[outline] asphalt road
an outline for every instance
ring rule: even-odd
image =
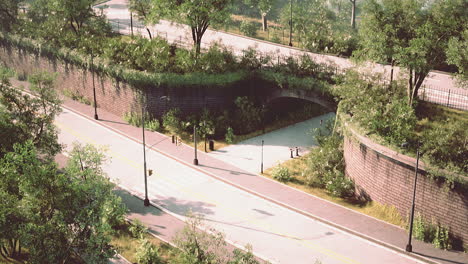
[[[257,255],[274,263],[313,263],[317,260],[327,263],[417,263],[417,261],[405,255],[400,254],[301,215],[219,181],[152,150],[147,150],[148,167],[154,170],[155,174],[147,179],[149,196],[151,202],[169,210],[173,214],[182,218],[189,212],[203,215],[208,225],[226,234],[226,239],[240,246],[250,243]],[[125,189],[143,196],[144,191],[142,167],[142,145],[110,130],[92,121],[65,109],[55,121],[60,131],[59,141],[67,145],[65,149],[69,150],[73,142],[90,143],[107,149],[106,153],[109,160],[103,167],[110,177]],[[149,146],[155,142],[148,142]]]

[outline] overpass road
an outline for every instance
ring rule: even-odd
[[[258,52],[271,55],[278,59],[293,56],[298,56],[306,54],[312,57],[316,62],[326,64],[342,70],[356,66],[355,64],[348,59],[334,56],[314,53],[286,46],[254,39],[214,30],[209,28],[204,35],[202,41],[202,48],[206,48],[216,42],[220,43],[232,49],[238,55],[250,47],[254,47]],[[101,7],[115,30],[123,34],[131,35],[130,18],[130,13],[127,6],[128,0],[111,0],[95,7],[96,8]],[[148,27],[154,35],[160,36],[172,43],[177,43],[187,47],[192,46],[191,32],[188,26],[164,20],[160,20],[158,24]],[[458,87],[456,82],[452,77],[452,75],[438,71],[431,71],[425,80],[424,85],[434,89],[448,91],[449,89],[453,92],[463,94],[465,102],[468,108],[468,97],[465,89]],[[368,64],[365,68],[374,72],[382,73],[389,77],[391,68],[389,65],[373,64]],[[147,37],[146,29],[134,17],[134,33]],[[399,75],[401,71],[399,67],[395,67],[395,76]]]

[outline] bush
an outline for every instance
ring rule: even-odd
[[[128,112],[124,114],[123,119],[128,123],[131,125],[138,127],[141,127],[141,117],[138,113],[134,112]]]
[[[343,84],[335,86],[333,92],[341,99],[340,106],[343,112],[352,116],[353,121],[355,121],[361,126],[368,130],[368,133],[375,133],[382,137],[387,143],[394,144],[399,146],[401,143],[411,141],[414,136],[413,132],[416,124],[416,117],[414,109],[407,103],[407,99],[405,95],[405,88],[402,84],[394,83],[391,88],[381,82],[383,76],[377,75],[362,76],[356,72],[347,72]]]
[[[158,250],[156,246],[146,239],[141,239],[139,242],[139,247],[138,247],[135,255],[136,259],[139,264],[160,264],[165,263],[159,255]]]
[[[172,108],[174,109],[170,109],[167,113],[163,115],[163,125],[166,130],[175,135],[179,133],[181,131],[182,127],[181,120],[179,116],[181,111],[177,108]]]
[[[144,226],[142,222],[137,219],[131,221],[130,223],[130,227],[128,229],[132,236],[132,237],[137,238],[142,238],[145,233],[147,232],[147,228]]]
[[[160,129],[160,124],[159,120],[155,119],[150,119],[147,121],[145,121],[145,128],[146,128],[150,131],[159,131]]]
[[[256,23],[249,21],[244,20],[244,21],[241,22],[240,27],[240,31],[247,36],[251,37],[255,37],[257,32],[257,27]]]
[[[421,152],[423,152],[425,158],[429,159],[430,163],[444,169],[451,168],[449,169],[457,174],[466,175],[468,172],[468,164],[466,160],[468,156],[468,149],[466,143],[468,139],[468,124],[464,122],[447,119],[445,122],[435,125],[435,126],[425,130],[422,135],[422,139]],[[439,173],[443,173],[441,170]]]
[[[228,127],[226,132],[225,137],[226,143],[231,144],[234,142],[234,137],[235,137],[232,127]]]
[[[426,242],[431,243],[437,248],[446,249],[452,249],[453,240],[448,229],[446,227],[432,221],[432,223],[427,221],[423,218],[419,212],[415,215],[413,226],[413,238]],[[407,228],[408,230],[409,226],[408,224]]]
[[[342,171],[335,169],[331,170],[333,171],[328,171],[324,174],[323,181],[325,184],[325,190],[333,196],[345,198],[343,197],[351,197],[354,193],[354,185],[353,181],[345,176]]]
[[[277,165],[272,171],[272,177],[277,180],[282,182],[286,182],[291,180],[291,176],[288,168],[280,165]]]
[[[234,54],[225,47],[220,46],[219,44],[214,44],[216,45],[211,46],[207,52],[201,54],[198,64],[199,68],[202,72],[209,73],[224,73],[231,72],[237,70],[237,62]]]

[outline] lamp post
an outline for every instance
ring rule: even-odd
[[[197,152],[197,140],[196,125],[194,125],[194,130],[193,134],[194,142],[194,159],[193,163],[194,165],[198,165]]]
[[[410,220],[410,226],[408,239],[408,243],[406,246],[406,251],[408,252],[412,252],[412,243],[411,245],[412,239],[413,223],[414,219],[415,203],[416,189],[417,185],[418,173],[418,169],[420,156],[419,145],[417,149],[417,154],[415,170],[415,175],[413,189],[412,205],[411,209]],[[403,142],[402,147],[407,147],[409,143],[404,143]]]
[[[264,140],[262,140],[261,143],[261,174],[263,174],[263,154]]]
[[[97,107],[96,93],[95,84],[94,70],[92,69],[91,68],[92,76],[93,91],[94,105],[94,119],[97,120],[98,120]],[[94,64],[93,62],[94,60],[94,56],[91,50],[91,66],[92,68]]]
[[[292,1],[294,0],[290,0],[290,24],[289,22],[290,26],[290,31],[289,42],[289,46],[293,47],[291,46],[293,46],[292,43],[292,29],[293,25],[292,16],[293,12],[292,11]]]
[[[131,36],[133,37],[134,36],[133,27],[133,15],[131,11],[130,13],[130,17],[131,31]]]
[[[145,137],[145,125],[144,127],[145,122],[144,118],[145,112],[145,104],[146,103],[142,102],[142,128],[143,146],[144,164],[144,177],[145,193],[144,206],[149,206],[150,204],[148,197],[147,180],[147,173],[146,156]]]

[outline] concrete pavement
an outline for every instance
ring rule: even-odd
[[[313,129],[320,127],[321,123],[325,124],[327,120],[331,119],[336,115],[333,113],[328,113],[293,125],[267,133],[209,153],[208,155],[212,157],[233,165],[246,171],[253,173],[259,173],[261,168],[261,156],[262,150],[261,141],[264,140],[263,157],[264,170],[290,159],[290,148],[293,148],[293,156],[296,156],[295,146],[299,148],[299,155],[303,155],[309,152],[309,148],[316,145],[315,141],[312,134]]]

